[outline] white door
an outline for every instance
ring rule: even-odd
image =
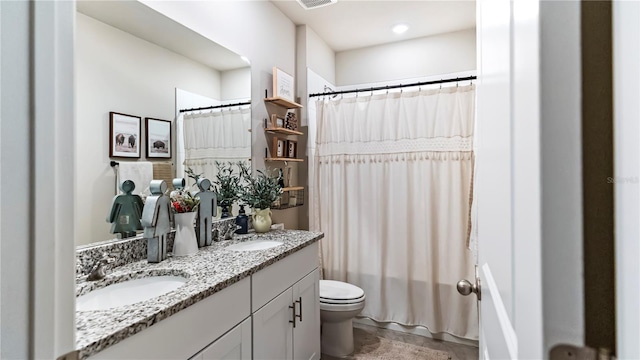
[[[480,317],[480,359],[547,359],[550,347],[562,342],[582,346],[582,303],[581,217],[580,98],[579,3],[538,1],[480,0],[477,4],[477,47],[478,51],[476,183],[474,194],[477,204],[478,274],[481,286]]]
[[[477,114],[477,184],[474,190],[478,208],[478,275],[481,281],[480,322],[480,359],[517,359],[517,339],[512,322],[513,316],[513,277],[512,254],[513,250],[512,235],[513,228],[512,207],[512,158],[513,154],[511,140],[512,127],[511,118],[511,33],[511,2],[507,0],[498,1],[479,1],[477,22],[478,56]]]
[[[316,360],[320,359],[320,320],[319,297],[319,270],[317,269],[293,285],[293,298],[297,308],[295,313],[299,315],[296,319],[296,324],[293,335],[293,357],[297,360]]]
[[[613,6],[614,95],[615,139],[615,201],[616,293],[617,357],[621,359],[640,359],[640,353],[640,264],[640,245],[638,241],[640,234],[640,126],[638,120],[640,116],[640,70],[638,66],[640,59],[640,1],[614,1]]]
[[[294,308],[292,298],[292,289],[289,288],[253,314],[253,358],[269,360],[274,359],[291,360],[293,357],[292,353],[293,347],[293,331],[292,322],[294,318]]]

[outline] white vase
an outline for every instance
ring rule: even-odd
[[[182,256],[194,254],[198,251],[198,245],[194,227],[194,223],[196,212],[186,212],[184,213],[178,213],[174,214],[175,230],[175,235],[173,249],[173,256]]]
[[[264,233],[269,231],[271,227],[272,223],[271,215],[273,215],[269,207],[265,209],[255,209],[253,215],[252,214],[253,220],[253,227],[256,233]]]

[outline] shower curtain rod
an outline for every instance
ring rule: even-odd
[[[408,87],[420,86],[438,84],[456,82],[476,80],[477,76],[469,76],[467,77],[453,78],[422,82],[408,84],[404,84],[385,86],[357,89],[340,91],[336,91],[310,94],[309,97],[316,97],[330,95],[334,95],[350,93],[364,92],[368,92],[380,90],[385,90]]]
[[[194,111],[205,110],[221,108],[239,106],[246,105],[250,105],[252,101],[248,101],[231,104],[220,105],[204,107],[199,108],[183,109],[179,110],[179,113]]]

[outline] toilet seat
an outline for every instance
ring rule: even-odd
[[[364,290],[354,285],[338,281],[328,280],[320,280],[319,293],[320,303],[336,305],[341,305],[358,304],[364,302],[365,298]]]

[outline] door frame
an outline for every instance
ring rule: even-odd
[[[1,356],[9,358],[56,358],[75,349],[75,252],[74,225],[74,111],[74,53],[75,1],[15,1],[0,3],[1,44],[2,48],[1,134],[2,138],[0,152],[3,156],[0,169],[2,188],[15,190],[1,192],[0,212],[2,220],[2,256],[0,266],[2,276],[1,301],[2,307]]]

